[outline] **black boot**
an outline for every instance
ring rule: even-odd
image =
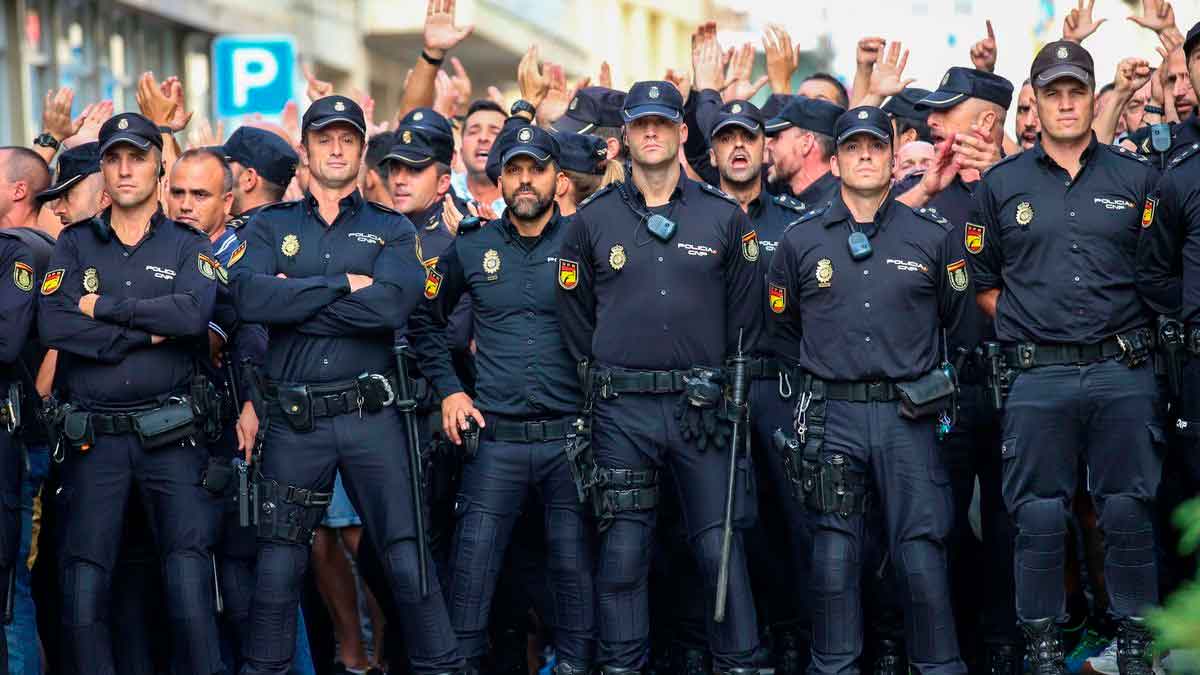
[[[672,672],[678,675],[712,675],[711,659],[708,653],[704,650],[693,648],[677,647],[677,663]]]
[[[1021,628],[1025,635],[1031,675],[1066,675],[1061,629],[1053,618],[1045,618],[1022,623]]]
[[[804,660],[800,647],[800,641],[798,635],[793,630],[781,630],[777,632],[773,646],[774,668],[775,675],[803,675],[805,666]]]
[[[881,639],[876,646],[876,656],[873,671],[874,675],[906,675],[907,671],[900,645],[896,641],[889,639]]]
[[[590,672],[588,668],[583,666],[576,666],[564,661],[557,664],[553,670],[553,675],[586,675]]]
[[[987,646],[986,650],[987,666],[989,675],[1022,675],[1023,667],[1020,649],[1016,645],[1008,644],[992,644]]]
[[[1117,638],[1117,661],[1120,675],[1152,675],[1153,671],[1151,664],[1147,660],[1147,655],[1152,637],[1142,617],[1130,617],[1121,621],[1118,627]]]

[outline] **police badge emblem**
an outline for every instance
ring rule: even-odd
[[[649,88],[648,97],[652,99],[658,99],[660,96],[660,91],[657,86],[653,86]]]
[[[431,300],[436,298],[440,290],[440,286],[444,276],[434,267],[428,268],[424,289],[424,298]]]
[[[858,119],[863,120],[867,119],[869,115],[867,111],[863,110],[864,111],[860,111],[857,115]]]
[[[532,136],[532,131],[527,127],[522,129],[518,133],[518,140],[523,143],[528,142]]]
[[[1068,49],[1064,46],[1060,46],[1056,51],[1056,55],[1060,60],[1064,60],[1068,58],[1070,54]]]
[[[334,110],[338,112],[344,112],[346,108],[345,103],[339,100],[335,102],[334,106]]]
[[[417,111],[419,112],[414,113],[413,118],[414,121],[418,121],[418,122],[423,120],[423,112]]]
[[[31,291],[33,287],[34,273],[32,267],[25,263],[19,261],[14,263],[14,268],[12,278],[15,286],[19,289],[26,292]]]
[[[815,274],[819,288],[830,288],[833,275],[833,268],[831,260],[827,258],[822,258],[817,263]]]
[[[751,231],[742,237],[742,249],[743,257],[749,262],[756,262],[759,258],[760,249],[756,231]]]
[[[559,262],[558,277],[558,282],[561,288],[565,290],[572,290],[578,286],[578,262],[560,258]]]
[[[97,268],[93,267],[89,267],[84,270],[82,278],[82,286],[84,291],[89,294],[98,292],[100,285]]]
[[[129,125],[128,120],[123,118],[124,119],[119,120],[118,125],[118,129],[122,130],[126,130]]]
[[[405,144],[411,144],[412,140],[412,133],[408,130],[404,130],[402,134],[402,142]]]
[[[960,292],[966,290],[969,278],[967,273],[965,260],[961,259],[947,266],[947,272],[950,285],[953,290]]]
[[[1015,215],[1016,222],[1022,226],[1027,225],[1033,220],[1034,214],[1033,208],[1029,202],[1021,202],[1017,207]]]
[[[495,249],[490,249],[485,252],[482,263],[482,269],[488,276],[488,280],[495,280],[500,269],[501,263],[499,254]]]
[[[216,260],[204,254],[199,254],[198,259],[198,269],[202,275],[211,280],[215,280],[216,276],[216,270],[220,267]]]
[[[740,114],[742,111],[742,105],[736,103],[731,106],[730,112],[733,114]]]
[[[627,261],[627,256],[624,247],[618,244],[610,248],[609,264],[614,271],[618,271],[623,268]]]
[[[284,237],[281,246],[281,252],[288,257],[294,257],[300,251],[300,243],[297,236],[293,234],[289,234]]]

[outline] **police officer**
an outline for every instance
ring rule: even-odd
[[[235,230],[246,224],[260,208],[266,205],[282,200],[299,164],[299,157],[294,149],[283,139],[271,131],[249,126],[243,126],[235,130],[220,148],[226,159],[233,174],[234,185],[231,212],[234,217],[229,224]],[[213,250],[223,264],[233,260],[235,250],[222,246]]]
[[[912,211],[889,192],[893,157],[890,120],[881,109],[863,106],[844,113],[836,123],[836,165],[842,187],[828,207],[812,211],[786,234],[768,273],[769,328],[797,346],[788,356],[799,370],[793,425],[798,437],[783,447],[801,497],[811,513],[814,540],[811,584],[813,615],[812,673],[853,671],[862,650],[861,594],[859,590],[867,502],[880,504],[889,550],[907,599],[905,625],[910,660],[920,672],[966,673],[959,655],[947,590],[944,540],[952,521],[945,469],[934,449],[938,410],[952,407],[953,382],[942,369],[941,329],[953,320],[965,298],[964,260],[950,253],[947,221],[927,211]]]
[[[162,140],[156,125],[138,113],[113,116],[99,130],[101,168],[113,206],[98,216],[64,229],[42,284],[39,329],[47,345],[59,349],[59,371],[69,402],[55,459],[63,462],[61,577],[67,667],[74,672],[115,673],[107,612],[110,579],[121,537],[123,507],[135,480],[151,518],[164,569],[176,671],[208,674],[221,672],[212,594],[210,498],[197,483],[207,458],[189,393],[216,291],[216,265],[204,234],[164,217],[157,204]]]
[[[565,114],[550,125],[551,130],[558,132],[576,133],[597,136],[604,139],[608,158],[622,160],[626,158],[626,150],[623,144],[621,131],[624,123],[621,113],[625,97],[625,92],[602,86],[592,86],[579,89],[568,105]],[[530,113],[537,107],[530,103]]]
[[[37,195],[37,200],[58,217],[63,227],[82,220],[89,219],[109,206],[110,198],[104,190],[103,177],[100,173],[99,145],[96,141],[81,144],[63,152],[58,159],[55,181],[49,188]]]
[[[647,665],[649,626],[646,589],[660,468],[669,466],[677,484],[691,543],[705,581],[706,604],[712,610],[722,546],[723,498],[729,478],[728,421],[737,415],[721,399],[720,368],[741,346],[747,353],[756,349],[762,318],[753,298],[760,287],[757,235],[736,201],[713,187],[686,179],[677,161],[678,147],[689,131],[682,120],[683,98],[670,82],[635,83],[627,96],[623,112],[632,170],[629,181],[600,190],[578,212],[558,260],[560,323],[573,359],[589,362],[592,383],[584,392],[594,405],[593,443],[597,468],[593,496],[603,531],[596,584],[599,601],[599,661],[606,673],[636,673]],[[749,673],[757,638],[757,624],[739,534],[735,533],[731,546],[727,608],[722,624],[709,619],[708,634],[718,672]],[[738,460],[735,519],[742,525],[752,522],[754,498],[747,460]]]
[[[340,471],[350,497],[387,569],[415,674],[456,672],[463,666],[432,569],[429,595],[420,594],[417,537],[408,455],[396,450],[396,440],[403,437],[395,402],[394,334],[419,300],[422,275],[411,222],[393,210],[365,201],[355,186],[365,146],[365,123],[361,107],[344,96],[327,96],[313,103],[302,120],[303,146],[313,178],[303,199],[262,208],[246,227],[247,249],[241,260],[230,264],[234,294],[243,320],[266,324],[271,332],[265,396],[269,413],[260,480],[259,549],[256,587],[251,609],[251,639],[243,675],[286,672],[292,656],[299,582],[307,562],[313,532],[329,501],[335,471]]]
[[[964,658],[973,668],[978,661],[975,648],[981,637],[986,648],[979,666],[997,674],[1014,674],[1022,667],[1013,595],[1013,529],[1001,498],[1000,421],[987,386],[985,369],[974,354],[982,341],[995,339],[993,323],[972,301],[963,305],[961,318],[946,336],[960,387],[955,427],[942,439],[941,448],[950,477],[954,508],[954,524],[948,541],[952,592],[960,642]],[[925,112],[934,142],[969,143],[997,158],[1003,141],[1005,112],[1011,103],[1014,87],[1007,79],[978,69],[951,67],[937,89],[916,102],[915,109]],[[922,206],[947,219],[958,232],[954,240],[960,258],[965,256],[966,221],[975,202],[973,194],[978,182],[978,170],[955,171],[934,165],[925,176],[915,175],[896,184],[895,190],[907,203]],[[979,486],[983,557],[990,582],[981,593],[976,581],[978,572],[968,556],[976,540],[968,516],[977,481]],[[973,298],[974,290],[969,284],[966,295]]]
[[[511,143],[494,148],[502,157],[501,185],[507,208],[502,218],[482,227],[459,228],[459,237],[428,272],[424,296],[431,301],[413,315],[410,337],[421,356],[421,367],[441,397],[443,432],[466,454],[462,484],[455,506],[457,523],[451,560],[450,615],[464,655],[475,660],[487,653],[487,631],[492,595],[510,534],[528,494],[535,489],[544,503],[550,582],[557,605],[554,617],[557,674],[590,673],[594,634],[594,608],[590,535],[572,460],[583,424],[578,412],[581,401],[575,364],[562,341],[556,309],[557,255],[566,233],[566,221],[559,215],[553,196],[563,177],[558,166],[559,145],[551,133],[533,125],[518,130]],[[455,373],[444,337],[448,316],[462,297],[469,296],[476,323],[477,394],[474,400],[465,393]],[[481,427],[479,435],[463,437],[471,419]]]
[[[451,179],[450,166],[453,160],[454,146],[453,132],[447,119],[430,108],[421,108],[410,112],[402,121],[395,134],[394,144],[382,160],[381,167],[385,170],[393,208],[407,216],[416,226],[421,250],[422,262],[427,266],[436,264],[437,258],[452,242],[454,234],[443,219],[445,196],[451,193]]]
[[[607,178],[606,174],[612,165],[620,166],[614,161],[610,162],[607,157],[607,147],[604,139],[594,135],[565,132],[556,132],[556,138],[560,147],[559,163],[562,171],[567,180],[558,193],[556,201],[563,216],[573,216],[579,205],[602,187]]]
[[[776,194],[787,194],[808,209],[823,206],[833,198],[838,188],[838,179],[829,169],[831,157],[835,150],[833,137],[835,122],[846,109],[826,100],[797,96],[791,98],[776,117],[766,120],[764,130],[769,139],[767,148],[773,163],[769,174],[770,190]]]
[[[1073,42],[1059,41],[1044,46],[1030,69],[1042,131],[1039,144],[994,166],[977,188],[975,206],[966,226],[965,239],[979,305],[993,318],[1011,382],[1003,420],[1003,495],[1016,527],[1016,610],[1025,632],[1034,673],[1064,673],[1060,622],[1066,618],[1063,578],[1067,509],[1076,489],[1079,458],[1087,460],[1088,480],[1106,539],[1105,577],[1111,614],[1118,620],[1118,664],[1122,675],[1151,672],[1144,659],[1150,636],[1141,617],[1158,600],[1151,508],[1160,476],[1163,432],[1159,416],[1159,396],[1151,356],[1153,341],[1148,314],[1135,289],[1135,250],[1144,219],[1142,209],[1158,175],[1144,158],[1119,148],[1098,143],[1091,129],[1094,92],[1093,60],[1086,50]]]

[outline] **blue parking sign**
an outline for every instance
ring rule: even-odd
[[[215,95],[216,118],[224,118],[255,114],[278,115],[293,95],[295,48],[293,40],[286,36],[220,36],[213,43],[213,75]]]

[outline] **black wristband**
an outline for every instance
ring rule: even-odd
[[[444,58],[436,59],[432,57],[423,49],[421,52],[421,58],[429,64],[435,66],[440,66],[444,62]]]
[[[1165,109],[1161,107],[1148,104],[1146,104],[1143,109],[1145,113],[1160,115],[1165,115]]]
[[[525,112],[530,114],[531,118],[536,114],[536,108],[529,102],[523,99],[519,99],[510,107],[510,116],[516,116],[518,113]]]
[[[158,125],[158,131],[162,134],[173,135],[175,132],[173,128],[169,126],[165,125]]]

